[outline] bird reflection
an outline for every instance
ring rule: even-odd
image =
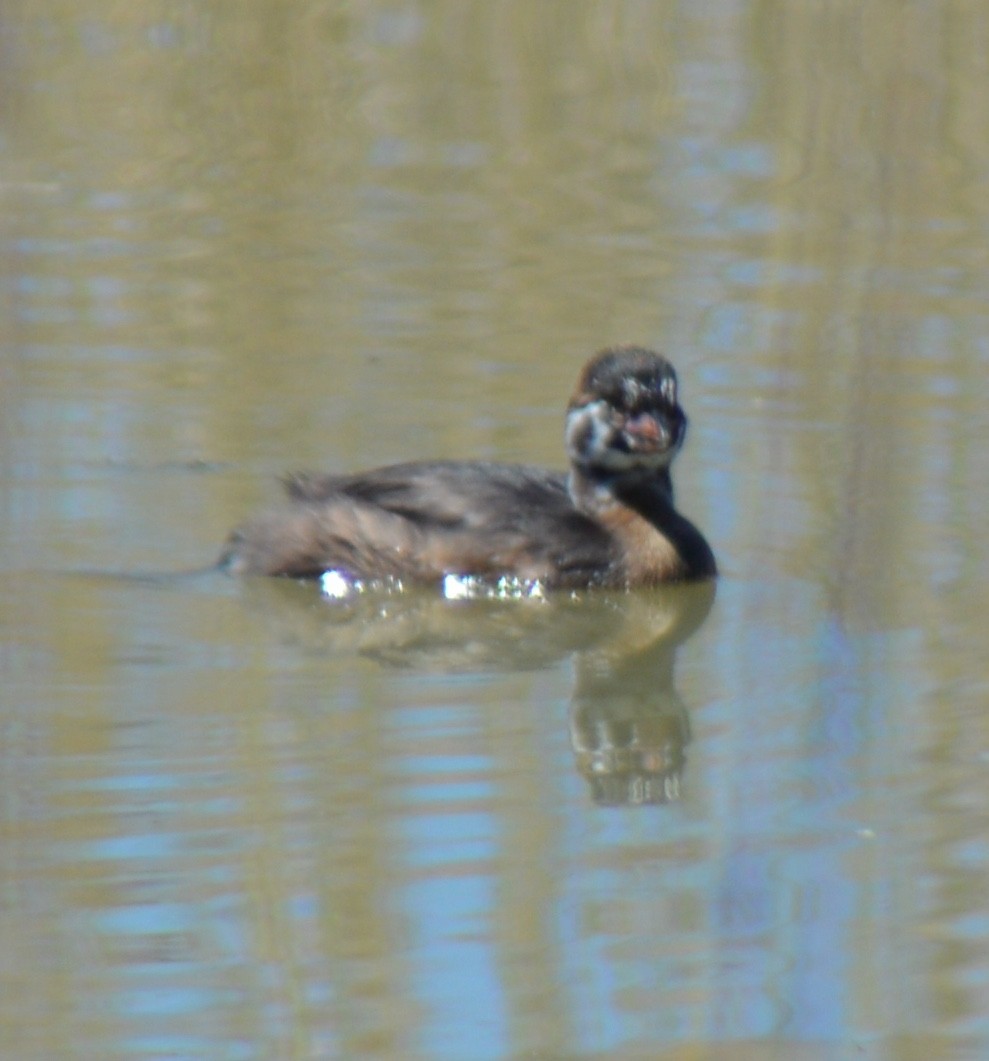
[[[702,624],[713,604],[715,590],[713,581],[688,587],[673,587],[656,594],[627,599],[629,628],[639,631],[638,644],[625,642],[621,636],[576,655],[577,677],[570,707],[570,735],[578,771],[587,781],[595,803],[611,806],[665,803],[678,798],[686,748],[691,733],[688,711],[674,685],[675,650]]]
[[[448,672],[542,669],[572,655],[576,674],[569,714],[569,730],[577,771],[586,779],[594,803],[605,806],[660,804],[677,799],[690,733],[689,713],[674,685],[676,649],[701,626],[711,609],[715,594],[714,581],[629,593],[554,594],[543,600],[447,600],[422,590],[359,594],[345,601],[314,601],[313,585],[257,580],[244,587],[276,625],[280,636],[313,651],[362,655],[388,666]]]

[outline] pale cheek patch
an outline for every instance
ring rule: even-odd
[[[609,423],[606,403],[599,400],[569,413],[566,425],[566,447],[570,458],[583,462],[598,462],[607,452],[613,433]]]
[[[634,469],[661,470],[669,465],[679,447],[675,445],[662,452],[652,453],[633,453],[614,447],[616,432],[610,421],[609,408],[606,402],[599,400],[571,412],[568,416],[566,426],[566,444],[568,455],[577,462],[616,472],[622,472]]]

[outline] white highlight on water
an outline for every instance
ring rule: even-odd
[[[441,582],[441,595],[448,600],[546,600],[545,586],[539,581],[503,576],[493,581],[471,575],[446,574]],[[404,589],[403,581],[393,578],[367,581],[356,579],[342,570],[332,569],[321,574],[318,584],[322,595],[329,600],[344,601],[368,592],[390,594],[401,593]]]
[[[336,600],[345,599],[355,591],[355,584],[338,570],[330,570],[323,573],[319,581],[321,591],[324,596]]]
[[[444,577],[442,585],[443,596],[449,600],[480,599],[515,600],[527,599],[545,600],[545,591],[543,585],[537,580],[528,580],[504,575],[495,582],[487,581],[476,576],[448,574]]]

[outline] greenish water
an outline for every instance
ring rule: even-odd
[[[989,322],[985,301],[987,22],[977,4],[865,5],[410,2],[113,5],[18,2],[0,12],[0,939],[0,1055],[13,1058],[448,1058],[963,1059],[987,1056],[989,748],[985,638]],[[713,602],[700,591],[517,602],[449,602],[419,593],[333,604],[309,587],[202,575],[128,577],[205,568],[231,526],[276,493],[275,475],[289,468],[353,469],[421,455],[562,463],[562,411],[580,363],[595,348],[626,339],[662,348],[677,364],[691,425],[676,476],[679,502],[713,542],[723,573]]]

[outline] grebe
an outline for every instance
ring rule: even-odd
[[[565,442],[571,468],[566,474],[527,465],[446,461],[402,463],[352,475],[293,474],[284,479],[289,502],[244,524],[231,535],[219,562],[228,572],[315,579],[332,570],[357,580],[392,579],[438,583],[449,575],[531,580],[547,587],[632,587],[715,577],[717,564],[701,532],[674,508],[670,466],[685,437],[686,417],[677,399],[677,379],[673,366],[661,355],[637,346],[616,346],[599,352],[584,366],[566,413]]]

